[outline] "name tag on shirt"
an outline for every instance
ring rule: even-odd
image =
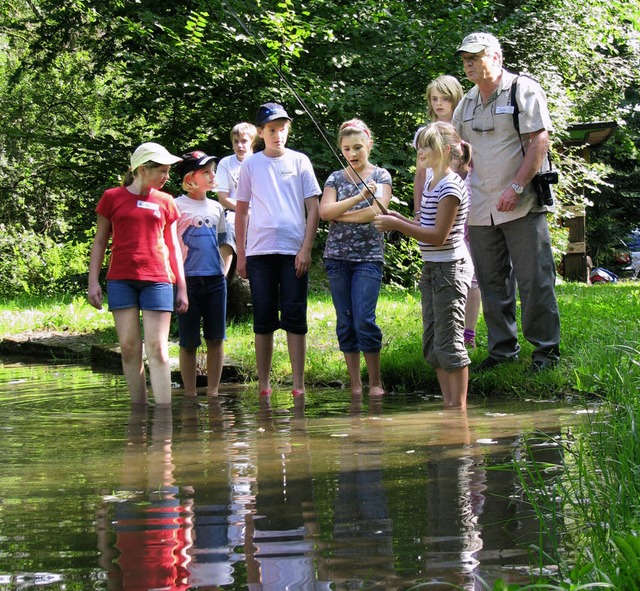
[[[513,114],[514,112],[514,106],[512,105],[506,105],[502,106],[497,106],[495,110],[495,114]]]
[[[159,204],[140,200],[138,200],[137,203],[137,207],[139,208],[151,210],[155,211],[159,211],[160,207]]]

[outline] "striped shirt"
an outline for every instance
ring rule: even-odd
[[[439,201],[446,197],[453,196],[459,200],[459,206],[454,223],[444,244],[440,246],[419,242],[423,261],[440,262],[453,261],[468,257],[468,251],[464,242],[465,226],[469,203],[469,194],[465,183],[458,174],[452,172],[439,181],[432,190],[427,189],[433,178],[432,170],[428,169],[422,196],[420,214],[420,225],[427,228],[434,228]]]

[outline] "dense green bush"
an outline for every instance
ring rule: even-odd
[[[50,295],[62,291],[77,291],[86,288],[86,282],[81,279],[87,271],[89,257],[90,243],[57,243],[47,235],[13,225],[0,224],[0,296],[9,297],[25,293],[36,295]]]
[[[288,146],[309,154],[321,183],[340,165],[324,140],[328,138],[335,150],[335,134],[341,122],[355,116],[365,119],[376,137],[372,161],[392,172],[395,192],[405,204],[410,202],[414,153],[409,144],[415,128],[425,120],[424,90],[429,81],[442,73],[454,74],[469,88],[455,50],[461,39],[472,30],[488,30],[501,38],[507,68],[533,74],[548,92],[562,181],[557,190],[562,203],[581,202],[606,179],[606,169],[572,156],[561,143],[570,123],[625,119],[616,141],[615,168],[622,176],[610,179],[619,186],[637,158],[633,144],[640,122],[635,114],[640,67],[640,5],[602,0],[542,0],[402,2],[398,0],[355,0],[347,4],[333,0],[265,0],[260,2],[212,0],[200,4],[144,0],[129,3],[116,0],[4,2],[0,4],[0,221],[26,240],[22,246],[3,247],[10,257],[3,274],[12,280],[2,289],[35,288],[39,278],[56,276],[56,267],[41,274],[42,260],[63,234],[69,242],[85,241],[85,230],[95,224],[95,205],[104,188],[116,184],[133,148],[142,141],[156,140],[177,152],[197,147],[220,157],[230,152],[228,132],[237,121],[252,120],[259,104],[270,100],[282,101],[295,119]],[[390,240],[388,254],[391,284],[410,285],[415,274],[412,242]],[[588,238],[593,243],[623,230],[614,222],[637,216],[637,204],[628,217],[620,210]],[[631,177],[628,186],[616,194],[618,198],[637,197]],[[180,190],[175,177],[166,185],[169,193]],[[613,199],[601,199],[603,216]],[[29,260],[35,267],[28,273],[22,268]],[[54,242],[35,239],[46,233]],[[12,269],[15,256],[26,256]]]

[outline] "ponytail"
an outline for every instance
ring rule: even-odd
[[[472,156],[472,149],[471,145],[463,140],[460,140],[460,144],[456,149],[454,154],[454,148],[452,148],[452,157],[456,159],[458,164],[457,168],[457,172],[466,174],[470,171],[470,167]]]
[[[136,177],[130,167],[124,174],[121,181],[121,186],[125,187],[130,186],[133,182],[135,178]]]
[[[134,181],[137,176],[139,168],[144,166],[146,168],[156,168],[164,165],[152,161],[148,161],[138,166],[134,172],[129,168],[122,177],[121,186],[125,187],[131,185]]]
[[[468,172],[470,168],[470,164],[472,155],[472,150],[470,145],[462,140],[454,127],[450,123],[442,122],[434,122],[420,130],[416,138],[416,146],[418,149],[423,148],[429,148],[438,154],[443,164],[449,166],[452,160],[456,160],[458,172]],[[450,150],[447,152],[447,146]]]

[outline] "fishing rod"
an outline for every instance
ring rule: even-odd
[[[302,98],[290,82],[281,69],[268,54],[260,42],[259,43],[250,28],[240,17],[229,4],[226,0],[222,0],[222,3],[259,50],[267,61],[274,69],[280,78],[286,85],[302,108],[312,121],[319,132],[321,137],[329,147],[334,157],[337,159],[341,166],[344,166],[343,160],[334,147],[326,131],[313,114]],[[375,202],[383,214],[389,213],[386,208],[377,198],[375,194],[364,181],[360,175],[345,158],[346,165],[345,168],[348,168],[364,187],[371,197],[370,201],[364,192],[363,194],[366,202],[369,207],[373,208],[373,202]]]

